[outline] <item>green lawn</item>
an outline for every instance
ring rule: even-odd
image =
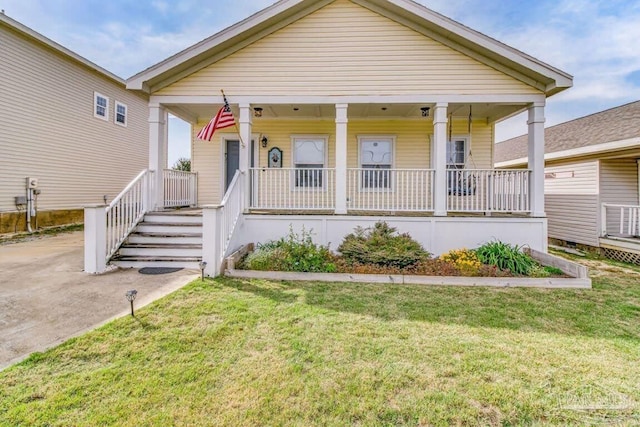
[[[538,425],[640,425],[640,273],[610,265],[594,276],[593,291],[457,288],[348,284],[284,283],[222,279],[197,282],[137,313],[139,318],[123,318],[0,373],[0,425],[138,425],[213,425],[359,426]]]

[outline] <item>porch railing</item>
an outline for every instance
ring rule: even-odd
[[[530,213],[530,170],[492,170],[470,169],[453,169],[447,171],[447,210],[451,212],[483,213]]]
[[[221,246],[219,251],[220,257],[219,262],[221,262],[227,254],[227,251],[237,224],[244,210],[243,185],[244,175],[239,171],[237,171],[220,205],[220,237],[218,240]]]
[[[333,210],[335,206],[335,169],[325,168],[251,168],[249,176],[252,186],[251,207],[255,209],[276,210],[297,210],[301,211],[312,210]]]
[[[601,231],[602,237],[610,236],[619,237],[640,237],[640,206],[628,205],[602,204],[601,223]]]
[[[163,172],[164,194],[164,208],[189,207],[197,206],[197,173],[165,169]]]
[[[433,188],[435,171],[424,169],[375,169],[360,168],[348,170],[348,209],[356,211],[390,211],[423,212],[433,211]]]
[[[106,258],[105,263],[109,261],[136,226],[150,209],[150,202],[154,187],[154,171],[144,170],[106,207]]]

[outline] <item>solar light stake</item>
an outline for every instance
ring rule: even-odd
[[[207,262],[201,261],[199,264],[199,266],[201,270],[201,280],[204,281],[204,271],[207,265]]]
[[[127,291],[126,296],[127,300],[130,302],[131,308],[131,316],[134,317],[134,308],[133,303],[136,298],[137,294],[137,290],[129,290],[131,291]]]

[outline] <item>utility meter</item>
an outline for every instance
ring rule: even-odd
[[[28,189],[37,189],[38,187],[38,179],[36,178],[27,178],[27,185]]]

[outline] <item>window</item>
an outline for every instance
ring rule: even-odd
[[[94,92],[94,117],[102,119],[108,122],[109,118],[109,98],[99,93]]]
[[[115,123],[122,126],[127,126],[127,105],[124,104],[117,101],[115,103]]]
[[[359,137],[360,168],[366,170],[362,170],[360,180],[362,189],[391,189],[392,185],[391,174],[391,170],[393,166],[394,137]]]
[[[452,140],[447,142],[447,169],[464,169],[466,164],[467,154],[467,138],[466,137],[462,138],[452,138]]]
[[[296,188],[323,188],[324,184],[324,175],[323,170],[325,166],[327,150],[326,151],[327,137],[293,137],[293,165],[296,170],[294,172],[294,184]]]

